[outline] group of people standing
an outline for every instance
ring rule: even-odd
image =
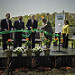
[[[6,19],[1,20],[1,31],[5,31],[14,30],[25,30],[25,24],[22,20],[22,16],[19,16],[19,20],[17,20],[15,21],[13,26],[12,27],[12,23],[10,19],[10,15],[8,12],[6,15]],[[35,36],[36,32],[33,31],[33,29],[37,29],[38,25],[38,21],[36,20],[35,19],[35,15],[31,15],[31,17],[28,21],[26,25],[26,28],[27,26],[28,30],[32,30],[32,32],[30,36],[29,37],[30,42],[32,39],[32,48],[36,47],[35,46]],[[22,32],[15,32],[14,35],[14,48],[19,47],[23,46],[22,45]],[[46,20],[48,19],[44,18],[42,19],[43,25],[45,27],[40,28],[50,33],[54,33],[53,32],[50,22]],[[8,34],[2,34],[2,41],[3,43],[2,44],[3,50],[7,49],[7,43],[6,42],[9,38],[10,40],[10,33],[6,33]],[[51,44],[52,36],[46,35],[45,36],[46,38],[50,40],[50,44]]]
[[[8,12],[6,15],[6,19],[1,20],[1,31],[5,31],[14,30],[20,30],[24,29],[24,22],[22,20],[22,16],[19,16],[19,20],[18,20],[14,22],[14,26],[12,26],[12,21],[10,19],[10,14]],[[14,48],[15,48],[19,46],[21,47],[22,45],[22,40],[21,42],[22,38],[22,34],[21,36],[22,32],[16,32],[14,36]],[[9,33],[5,34],[2,34],[2,44],[3,50],[6,50],[7,49],[7,45],[6,41],[11,38],[11,34]]]
[[[1,20],[1,31],[17,30],[25,30],[25,24],[22,20],[22,16],[19,16],[19,19],[15,21],[13,26],[12,27],[12,23],[10,19],[10,15],[8,12],[6,15],[6,19]],[[35,46],[35,40],[36,32],[33,31],[33,29],[37,29],[38,27],[38,22],[39,21],[35,20],[35,15],[31,15],[31,17],[28,21],[26,25],[26,28],[27,26],[28,30],[32,30],[32,32],[30,36],[29,37],[30,42],[32,39],[32,48],[36,47]],[[69,29],[69,24],[67,20],[65,20],[64,23],[65,24],[62,29],[63,39],[63,48],[68,48],[68,43]],[[15,32],[14,35],[14,48],[19,47],[23,46],[22,45],[22,32]],[[53,29],[52,31],[51,23],[48,21],[47,20],[44,16],[42,19],[42,23],[43,21],[42,27],[39,28],[46,31],[49,33],[53,34]],[[3,43],[2,44],[3,50],[7,49],[7,44],[6,42],[9,38],[10,40],[10,33],[6,33],[8,34],[2,34],[2,41]],[[50,47],[52,39],[52,36],[44,34],[45,37],[50,40],[50,42],[49,47]]]

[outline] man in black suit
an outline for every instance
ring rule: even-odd
[[[51,45],[52,38],[53,30],[51,26],[51,23],[48,21],[47,20],[45,17],[42,19],[43,24],[41,28],[42,29],[46,31],[52,35],[48,35],[44,34],[46,38],[50,40],[49,48]]]
[[[1,31],[8,31],[12,29],[12,22],[8,19],[10,18],[10,14],[8,12],[6,15],[6,19],[1,20]],[[2,44],[3,50],[7,49],[7,45],[6,41],[10,38],[10,34],[2,34],[2,38],[3,46]]]
[[[31,19],[29,19],[26,25],[28,28],[28,30],[32,30],[32,34],[29,36],[29,40],[31,40],[32,37],[32,48],[36,47],[35,46],[35,31],[34,33],[33,29],[37,29],[38,25],[38,22],[34,19],[35,17],[35,15],[31,15]]]
[[[22,32],[16,32],[14,36],[14,48],[19,47],[17,46],[21,47],[22,45]],[[24,22],[22,20],[22,16],[19,16],[19,20],[15,21],[14,24],[14,30],[24,30]]]

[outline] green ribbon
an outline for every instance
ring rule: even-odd
[[[1,31],[0,34],[6,34],[16,32],[27,32],[27,35],[22,34],[23,37],[29,37],[31,35],[32,31],[33,30],[10,30],[8,31]],[[57,34],[53,34],[43,30],[34,29],[33,31],[35,32],[35,31],[43,33],[50,36],[56,35],[54,36],[61,36]]]

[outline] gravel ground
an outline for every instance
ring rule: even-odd
[[[66,70],[56,69],[52,69],[48,71],[44,71],[34,70],[26,72],[14,72],[16,71],[12,72],[15,74],[13,75],[75,75],[75,68],[70,69],[72,70]]]
[[[37,70],[39,69],[34,70],[36,69],[32,70],[24,71],[16,70],[12,72],[13,73],[8,75],[75,75],[75,68],[72,68],[68,70],[63,69],[59,69],[53,68],[54,69],[46,70]],[[1,74],[1,70],[0,73],[0,75],[7,75],[7,71],[5,74]]]

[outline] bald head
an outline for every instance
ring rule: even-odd
[[[47,20],[44,16],[42,19],[43,22],[46,22]]]

